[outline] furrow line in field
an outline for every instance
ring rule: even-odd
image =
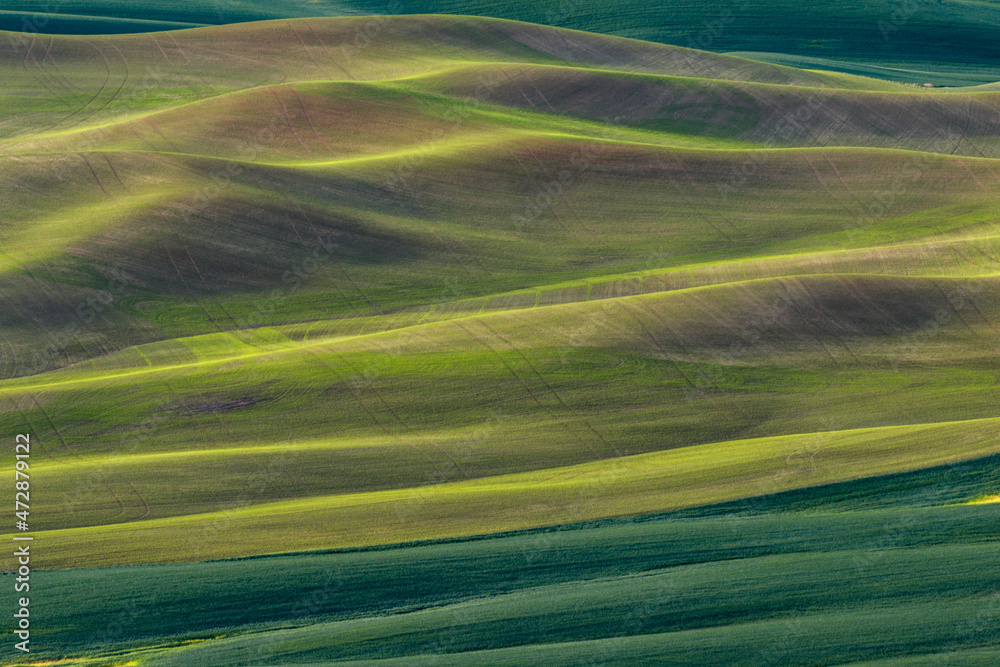
[[[468,337],[493,354],[526,391],[534,403],[547,412],[562,425],[564,429],[582,445],[591,451],[598,460],[605,459],[592,444],[569,425],[568,421],[565,417],[561,417],[552,407],[542,402],[522,377],[498,351],[475,334],[460,321],[455,324],[466,333]]]

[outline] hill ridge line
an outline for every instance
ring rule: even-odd
[[[258,445],[238,445],[207,449],[190,449],[167,451],[157,451],[138,454],[92,454],[75,457],[72,461],[36,464],[39,468],[49,472],[62,469],[70,469],[96,462],[109,465],[116,462],[131,463],[167,460],[174,458],[224,457],[247,453],[261,453],[277,451],[343,449],[353,447],[336,439],[322,440],[313,439]],[[963,425],[992,422],[1000,423],[1000,417],[980,417],[976,418],[837,429],[823,431],[806,431],[768,436],[763,436],[695,443],[666,449],[619,456],[613,456],[567,465],[536,469],[513,473],[504,473],[471,478],[475,480],[487,480],[491,478],[539,472],[546,470],[567,470],[604,461],[625,461],[661,455],[667,452],[697,447],[707,447],[767,440],[775,440],[847,434],[886,432],[901,430]],[[364,438],[358,447],[372,447],[372,438]],[[431,431],[432,436],[436,434],[462,431],[462,429],[439,431]],[[366,491],[361,493],[370,493],[378,491]],[[346,495],[340,493],[328,495]],[[472,480],[455,480],[461,482]],[[388,441],[388,436],[382,436]]]
[[[511,309],[472,313],[447,319],[418,323],[384,331],[345,336],[255,352],[167,366],[154,366],[139,368],[122,373],[112,373],[85,378],[63,380],[41,384],[27,384],[10,387],[10,383],[23,382],[30,378],[40,378],[52,373],[65,373],[71,370],[80,370],[83,364],[89,363],[92,359],[81,361],[37,375],[0,380],[0,396],[13,393],[51,389],[62,386],[99,382],[188,368],[192,368],[272,355],[284,355],[359,340],[393,335],[399,332],[448,326],[457,322],[489,318],[504,314],[578,307],[585,305],[607,304],[625,300],[648,300],[701,290],[724,289],[739,285],[786,281],[825,280],[842,276],[855,276],[851,274],[826,273],[756,278],[735,282],[695,286],[673,290],[620,296],[585,301],[539,305],[523,309]],[[929,277],[862,274],[874,280],[897,280],[934,282],[940,280],[965,281],[981,280],[983,276],[969,277]],[[275,328],[271,326],[228,330],[220,332],[168,339],[126,347],[113,353],[118,354],[144,346],[170,341],[232,333],[236,331],[252,331],[259,328]]]

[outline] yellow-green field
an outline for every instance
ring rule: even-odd
[[[900,81],[784,66],[674,46],[498,19],[430,15],[282,20],[121,35],[0,34],[0,434],[30,433],[37,658],[79,664],[806,664],[990,664],[997,656],[995,573],[1000,405],[1000,93],[992,86],[917,89]]]

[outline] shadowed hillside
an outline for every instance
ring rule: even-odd
[[[63,34],[133,33],[261,20],[322,16],[442,14],[487,16],[652,41],[720,52],[744,52],[755,58],[806,68],[835,70],[918,84],[930,81],[943,85],[970,85],[1000,80],[1000,70],[996,66],[997,48],[992,34],[1000,23],[1000,11],[994,2],[967,3],[960,0],[937,0],[933,2],[902,2],[891,0],[805,4],[791,0],[690,2],[673,0],[652,5],[634,0],[620,0],[611,3],[594,0],[544,0],[537,2],[502,2],[495,0],[291,0],[278,4],[252,0],[189,0],[179,3],[134,3],[123,0],[66,0],[55,5],[34,0],[9,0],[0,14],[0,29]],[[385,19],[367,19],[373,27]]]
[[[733,663],[750,654],[775,664],[838,664],[934,654],[990,661],[996,647],[990,612],[1000,388],[999,94],[990,85],[959,90],[922,89],[850,74],[803,70],[674,46],[488,18],[416,16],[282,20],[136,34],[89,36],[4,34],[0,51],[0,431],[31,434],[42,590],[52,640],[39,659],[88,656],[99,664],[421,664],[579,664]],[[92,635],[81,611],[128,615],[129,634]],[[276,562],[290,569],[287,600],[269,588]],[[177,586],[185,576],[208,592],[197,606]],[[201,23],[205,17],[169,13],[155,20]],[[802,641],[788,642],[785,622],[797,622]]]

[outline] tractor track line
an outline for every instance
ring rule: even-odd
[[[36,134],[43,134],[50,131],[59,126],[83,111],[97,100],[106,88],[111,78],[111,69],[106,57],[102,51],[96,46],[89,42],[85,42],[90,46],[99,52],[105,63],[107,71],[107,76],[91,99],[64,118],[56,122],[37,131]]]
[[[101,189],[108,198],[114,202],[120,204],[116,197],[112,196],[106,188],[88,159],[82,154],[78,154],[86,164]]]
[[[290,84],[289,89],[297,99],[306,121],[314,135],[317,139],[331,154],[333,151],[318,132],[315,127],[310,118],[302,100],[298,92]]]
[[[397,433],[388,428],[365,403],[357,392],[338,371],[328,364],[314,351],[308,349],[307,353],[316,361],[335,375],[339,383],[343,385],[351,394],[360,407],[364,410],[377,426],[391,438],[409,447],[426,459],[431,466],[437,473],[441,480],[449,481],[448,477],[429,454],[415,443],[402,437]]]
[[[605,459],[592,444],[585,439],[574,429],[570,426],[568,420],[552,408],[541,401],[527,383],[513,368],[499,352],[472,332],[461,322],[456,322],[456,326],[462,329],[468,336],[482,347],[492,353],[510,373],[522,386],[537,405],[550,414],[563,426],[565,430],[581,444],[593,453],[597,460]]]
[[[278,103],[280,107],[287,125],[292,135],[300,146],[310,154],[315,155],[315,153],[304,144],[298,136],[292,124],[284,103],[273,89],[268,90]]]
[[[291,23],[285,23],[295,36],[301,45],[304,51],[308,56],[312,62],[325,78],[330,79],[332,78],[329,74],[316,60],[312,55],[301,36]]]
[[[103,473],[98,471],[97,474],[101,482],[119,505],[119,513],[111,518],[114,519],[127,515],[127,507],[119,496]],[[8,400],[11,404],[21,415],[25,422],[33,433],[42,433],[39,429],[34,426],[23,408],[15,402],[8,396]],[[71,450],[67,449],[64,444],[63,449],[66,449],[66,453],[70,457],[80,458]],[[34,402],[36,406],[40,406],[37,400],[32,394],[24,394]],[[60,450],[51,450],[43,449],[43,453],[49,456]]]
[[[447,450],[433,439],[422,435],[411,426],[407,421],[403,420],[397,412],[385,399],[373,381],[367,375],[360,373],[356,367],[341,353],[334,352],[334,354],[350,367],[359,377],[363,377],[374,394],[383,405],[402,426],[414,436],[418,439],[427,442],[446,457],[466,480],[471,478],[469,476],[462,467],[452,456]]]
[[[84,122],[93,118],[114,101],[121,92],[130,75],[127,59],[117,46],[112,43],[112,47],[116,50],[121,58],[125,68],[125,75],[118,87],[106,101],[87,116],[79,119],[62,129],[64,131],[77,126]],[[107,64],[110,78],[110,64],[102,50],[101,54]]]
[[[522,352],[517,346],[509,342],[506,338],[491,327],[484,321],[480,320],[479,324],[482,326],[522,359],[548,390],[565,409],[582,421],[587,428],[607,447],[612,450],[617,457],[621,457],[622,453],[618,450],[616,446],[608,442],[602,434],[593,427],[589,420],[567,404],[559,394],[532,363]]]
[[[331,61],[339,69],[351,80],[356,80],[356,77],[351,74],[348,70],[339,64],[332,54],[328,46],[323,42],[310,23],[305,23],[314,36],[319,44],[323,47]]]
[[[627,314],[641,327],[649,339],[671,365],[690,387],[708,401],[712,407],[729,421],[742,433],[750,426],[741,424],[733,419],[730,411],[724,410],[718,404],[715,399],[694,383],[680,367],[673,355],[668,352],[649,329],[638,315],[627,305],[623,303],[615,304]]]
[[[184,278],[168,247],[164,243],[162,246],[179,279],[194,302],[201,310],[206,317],[215,327],[220,333],[224,331],[215,319],[214,319],[194,293],[190,286]]]
[[[700,375],[707,379],[711,385],[728,403],[745,417],[748,421],[752,423],[767,437],[773,436],[760,420],[751,415],[726,391],[719,386],[703,368],[696,355],[689,352],[679,337],[662,317],[656,311],[640,301],[638,307],[650,314],[657,320],[670,337],[676,347],[680,350],[682,354],[690,359]]]

